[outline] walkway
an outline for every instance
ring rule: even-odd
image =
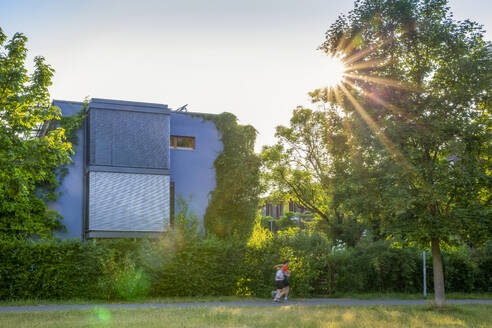
[[[427,300],[368,300],[346,299],[310,299],[306,300],[293,300],[278,304],[268,301],[217,302],[171,303],[142,303],[120,304],[95,304],[73,305],[49,305],[27,306],[0,306],[0,313],[15,312],[48,311],[80,310],[97,308],[116,309],[130,309],[153,308],[173,308],[196,307],[212,307],[229,306],[233,307],[244,306],[268,306],[272,307],[285,306],[316,306],[325,305],[356,306],[383,306],[406,305],[412,306],[419,305],[424,305],[431,302]],[[485,304],[492,305],[492,300],[447,300],[447,304]]]

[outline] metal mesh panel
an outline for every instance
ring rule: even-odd
[[[169,169],[169,116],[155,113],[143,113],[113,110],[91,109],[90,114],[90,158],[89,163],[93,165],[105,165]]]
[[[100,172],[90,172],[89,179],[89,231],[164,231],[165,223],[169,222],[170,212],[169,205],[170,176],[164,175],[136,174]]]

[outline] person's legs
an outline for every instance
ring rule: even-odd
[[[280,298],[284,295],[283,293],[283,289],[277,289],[276,295],[275,296],[274,301],[276,301],[280,300]]]
[[[285,300],[289,299],[288,298],[289,290],[290,290],[290,286],[288,285],[283,288],[283,292],[282,295],[283,295]]]
[[[283,281],[277,281],[275,282],[277,290],[276,294],[274,298],[274,301],[278,301],[281,297],[283,294],[283,290],[284,286],[283,285]]]

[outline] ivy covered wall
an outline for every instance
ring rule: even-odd
[[[259,181],[260,159],[254,152],[254,148],[257,131],[250,125],[238,125],[236,116],[230,113],[223,113],[219,115],[203,115],[203,118],[213,121],[222,137],[223,151],[215,160],[214,165],[216,172],[216,188],[211,194],[211,199],[204,218],[204,225],[207,232],[212,232],[221,237],[225,237],[237,232],[240,236],[247,236],[251,231],[258,207],[259,196],[261,189]]]

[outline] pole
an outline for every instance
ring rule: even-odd
[[[424,250],[422,254],[423,256],[423,296],[426,297],[427,297],[426,279],[426,253]]]

